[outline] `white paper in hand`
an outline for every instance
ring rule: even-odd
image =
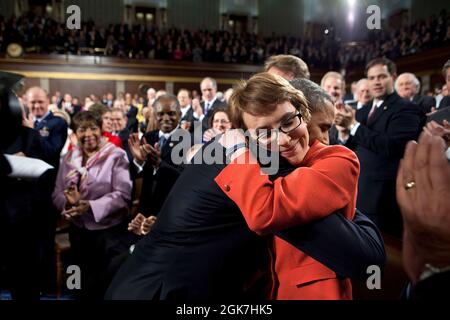
[[[43,161],[39,159],[24,157],[21,156],[5,155],[6,158],[10,164],[12,169],[12,173],[8,176],[12,178],[31,179],[36,179],[38,178],[49,169],[53,169],[54,167]]]

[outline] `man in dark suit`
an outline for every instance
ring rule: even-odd
[[[419,94],[420,90],[420,82],[414,74],[410,73],[403,73],[396,79],[395,84],[395,88],[398,95],[404,99],[411,101],[417,104],[425,115],[431,112],[436,106],[436,102],[435,98],[428,96],[424,96]]]
[[[112,134],[117,137],[121,140],[123,149],[126,151],[128,158],[131,164],[133,157],[129,149],[128,142],[129,137],[131,133],[127,126],[127,122],[128,120],[126,115],[122,108],[113,108],[111,111],[111,122]]]
[[[189,132],[193,132],[194,130],[194,122],[200,120],[194,116],[194,111],[191,104],[192,102],[191,95],[188,89],[180,89],[177,94],[177,98],[180,104],[181,118],[180,123],[182,128],[188,130]]]
[[[383,58],[373,60],[365,67],[373,100],[355,113],[350,110],[339,110],[336,117],[336,123],[350,133],[344,139],[346,145],[354,150],[360,160],[361,168],[358,189],[357,207],[376,223],[382,230],[397,236],[401,236],[401,218],[395,195],[395,181],[400,160],[402,156],[407,142],[417,138],[425,122],[425,117],[417,105],[400,97],[394,90],[394,80],[396,76],[396,66],[392,61]]]
[[[28,107],[31,113],[28,118],[24,120],[24,125],[39,132],[44,152],[42,159],[56,168],[59,168],[60,153],[67,139],[67,124],[62,118],[54,116],[48,109],[49,102],[46,91],[38,87],[33,87],[27,90],[27,94]]]
[[[202,126],[203,132],[209,128],[208,123],[209,118],[215,108],[221,107],[225,108],[228,106],[217,98],[217,83],[215,79],[209,77],[205,77],[201,82],[200,86],[202,94],[202,101],[199,105],[195,98],[193,102],[194,116],[202,122]]]
[[[178,128],[179,122],[181,115],[179,102],[175,96],[171,95],[163,95],[154,102],[155,113],[159,129],[148,132],[144,135],[141,142],[137,144],[137,138],[134,134],[130,139],[129,147],[134,158],[132,162],[136,165],[138,174],[143,177],[143,182],[140,200],[139,211],[145,216],[157,216],[166,198],[179,175],[181,163],[175,163],[172,154],[172,150],[180,143],[191,143],[184,140],[176,141],[173,137],[176,132],[177,136],[179,130],[183,130]],[[190,134],[186,131],[186,138],[190,138]]]
[[[138,126],[139,126],[137,118],[138,110],[138,108],[132,104],[132,97],[130,93],[125,94],[125,106],[127,121],[126,128],[132,133],[138,132]]]

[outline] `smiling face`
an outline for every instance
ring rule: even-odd
[[[92,122],[85,122],[80,124],[76,131],[76,135],[78,139],[80,146],[85,153],[91,153],[96,151],[99,149],[101,140],[101,131],[100,127],[96,124]]]
[[[163,132],[168,133],[172,132],[178,125],[180,118],[181,114],[180,110],[177,106],[177,101],[170,99],[162,99],[155,107],[157,121],[159,125],[159,129]]]
[[[42,117],[47,113],[48,109],[49,101],[45,92],[45,91],[40,88],[36,87],[29,89],[26,95],[28,106],[31,112],[36,118],[40,118]]]
[[[214,117],[212,121],[212,128],[217,130],[221,132],[222,133],[230,129],[231,129],[231,123],[229,119],[227,114],[224,112],[219,112],[221,111],[214,113]]]
[[[273,112],[267,115],[256,116],[245,112],[243,114],[243,121],[253,136],[256,137],[258,133],[264,130],[278,129],[281,126],[289,126],[291,121],[294,121],[298,112],[292,104],[288,101],[278,104]],[[302,123],[296,128],[287,134],[279,131],[278,136],[278,144],[280,155],[293,165],[296,166],[300,165],[309,150],[309,136],[306,123],[303,120]]]

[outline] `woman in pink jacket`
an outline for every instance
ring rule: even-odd
[[[62,158],[53,195],[53,201],[55,206],[70,223],[69,235],[74,262],[81,270],[81,297],[98,298],[102,296],[102,290],[98,280],[103,271],[102,267],[107,263],[104,250],[99,244],[108,242],[116,230],[124,228],[125,218],[128,212],[128,202],[131,197],[132,184],[129,174],[129,163],[125,151],[109,142],[101,135],[102,120],[95,114],[89,111],[78,114],[74,119],[74,128],[79,145]]]

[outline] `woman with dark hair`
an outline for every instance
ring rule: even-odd
[[[78,142],[78,146],[72,149],[62,158],[56,181],[56,185],[52,196],[54,205],[71,224],[69,234],[74,263],[79,266],[82,272],[81,297],[101,298],[102,294],[98,281],[103,272],[102,267],[106,263],[103,250],[98,245],[101,239],[102,243],[117,230],[124,228],[125,218],[128,212],[128,202],[131,196],[132,185],[129,173],[129,163],[125,152],[108,141],[101,133],[102,121],[98,115],[87,110],[76,115],[73,120],[74,128]]]
[[[204,143],[209,141],[219,134],[221,134],[228,130],[232,128],[232,125],[230,119],[230,114],[227,108],[219,107],[212,110],[211,115],[208,120],[208,125],[209,129],[204,133],[203,138]]]

